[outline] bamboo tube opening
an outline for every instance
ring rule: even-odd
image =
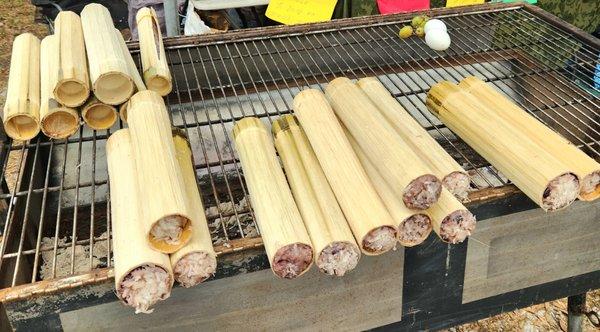
[[[24,140],[28,140],[34,138],[38,134],[39,130],[39,126],[37,120],[34,115],[26,114],[17,114],[6,119],[4,124],[6,133],[11,137],[15,139]]]
[[[441,183],[435,175],[430,174],[426,174],[418,177],[409,183],[409,184],[404,190],[404,194],[402,197],[404,204],[411,209],[419,209],[421,210],[426,209],[432,205],[438,200],[442,187]]]
[[[580,199],[590,201],[600,197],[600,170],[584,176],[581,182]]]
[[[65,105],[73,105],[72,107],[78,106],[84,103],[88,98],[90,92],[88,86],[84,82],[72,79],[68,80],[59,81],[54,91],[54,95],[58,102]]]
[[[470,179],[467,173],[459,171],[455,171],[445,176],[442,180],[443,185],[447,189],[457,197],[463,201],[467,199],[468,195],[468,191],[470,187]]]
[[[134,85],[130,77],[120,72],[108,72],[100,75],[93,85],[95,96],[101,101],[108,104],[115,105],[120,104],[130,98],[134,91]]]
[[[172,285],[171,277],[168,271],[163,267],[152,264],[143,264],[135,267],[123,275],[122,279],[117,283],[119,286],[116,290],[118,297],[126,304],[135,308],[135,313],[152,313],[154,309],[148,309],[159,300],[163,300],[169,297]]]
[[[119,107],[119,117],[122,121],[126,123],[127,121],[127,113],[129,105],[128,106],[129,102],[128,101],[124,103]]]
[[[463,242],[471,233],[475,229],[476,221],[474,215],[467,210],[457,210],[448,214],[441,222],[439,237],[445,242],[454,244]]]
[[[68,137],[75,133],[79,128],[79,116],[76,110],[65,107],[58,107],[48,111],[41,121],[41,128],[43,133],[50,138],[61,139]]]
[[[368,253],[375,254],[381,254],[390,250],[394,248],[396,243],[396,237],[397,231],[395,228],[388,226],[382,226],[373,229],[367,233],[362,242],[362,246]]]
[[[275,274],[281,278],[290,279],[297,277],[306,272],[312,263],[313,259],[313,251],[311,246],[303,243],[295,243],[286,245],[277,250],[274,256],[272,264],[272,268]]]
[[[144,73],[144,82],[146,83],[147,89],[158,92],[162,96],[166,96],[171,92],[172,88],[172,84],[170,79],[166,78],[164,73],[160,74],[155,70],[152,69]]]
[[[425,214],[418,213],[411,216],[405,219],[398,227],[398,242],[403,246],[407,247],[411,247],[417,245],[421,243],[428,237],[432,230],[432,224],[431,220],[429,216]]]
[[[580,188],[579,181],[576,175],[572,173],[565,173],[551,180],[544,191],[542,201],[542,208],[549,211],[553,211],[564,208],[573,203],[579,194]]]
[[[348,271],[352,270],[357,266],[360,256],[360,251],[355,243],[342,241],[337,241],[331,243],[324,248],[318,255],[316,264],[321,271],[329,275],[341,276],[345,275]]]
[[[89,102],[82,110],[82,117],[89,127],[96,130],[102,130],[110,128],[117,120],[117,113],[116,109],[112,106],[101,102],[97,100]]]
[[[162,252],[172,253],[179,249],[184,244],[190,240],[192,235],[192,226],[188,217],[176,214],[173,214],[162,217],[153,224],[148,235],[148,240],[151,244],[152,247]]]
[[[175,278],[183,287],[187,288],[192,287],[206,280],[214,274],[216,269],[217,263],[214,255],[205,251],[192,251],[179,259],[173,267]]]

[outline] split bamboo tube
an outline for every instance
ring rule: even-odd
[[[144,80],[148,89],[155,91],[164,96],[168,95],[172,89],[172,80],[165,53],[159,22],[156,13],[153,8],[144,7],[137,12],[136,17],[139,38]]]
[[[116,108],[114,106],[104,103],[99,100],[93,95],[85,104],[81,109],[81,114],[83,119],[87,125],[91,128],[95,130],[102,130],[110,128],[116,121],[118,116]]]
[[[42,40],[40,50],[40,71],[42,74],[40,80],[40,92],[41,96],[40,105],[40,126],[43,133],[48,137],[56,139],[62,139],[70,136],[79,130],[79,115],[77,110],[60,105],[54,97],[53,90],[58,77],[60,61],[59,58],[59,41],[57,35],[49,35]]]
[[[104,103],[112,105],[118,105],[123,103],[130,98],[134,91],[134,84],[130,76],[127,63],[118,40],[115,36],[114,31],[114,26],[109,12],[103,5],[91,3],[85,6],[81,13],[81,18],[88,59],[90,76],[94,93],[97,98]]]
[[[402,140],[408,144],[411,148],[434,173],[437,177],[441,179],[444,186],[452,193],[460,199],[466,199],[470,185],[470,180],[468,174],[440,145],[402,106],[390,93],[380,81],[374,77],[369,77],[358,80],[357,84],[365,93],[373,103],[393,127]]]
[[[28,32],[15,37],[13,44],[7,92],[3,113],[3,122],[5,131],[8,136],[14,139],[21,140],[28,140],[34,138],[39,132],[39,124],[40,116],[39,112],[40,104],[40,42],[38,38]]]
[[[181,170],[177,161],[175,148],[172,137],[170,120],[162,97],[155,92],[146,90],[136,93],[130,100],[129,119],[128,123],[132,141],[134,157],[138,163],[137,172],[140,184],[140,197],[145,204],[144,209],[144,231],[152,248],[165,253],[172,253],[180,249],[190,240],[192,233],[192,223],[186,203],[185,185]]]
[[[506,124],[501,117],[490,111],[473,96],[452,83],[445,81],[433,86],[428,93],[427,104],[430,110],[436,114],[444,124],[457,134],[468,144],[511,180],[522,191],[545,210],[558,210],[571,204],[576,198],[580,190],[579,179],[572,169],[543,149],[522,131]]]
[[[341,126],[322,92],[312,89],[308,89],[299,93],[294,99],[294,112],[303,128],[332,189],[359,245],[365,255],[377,255],[391,250],[396,244],[397,229],[396,225],[374,188],[354,152]]]
[[[171,254],[170,259],[176,280],[184,287],[192,287],[206,280],[215,273],[217,264],[216,255],[212,243],[211,234],[207,222],[199,190],[196,179],[196,175],[191,148],[185,134],[180,130],[173,130],[173,138],[177,159],[185,182],[186,196],[193,225],[191,241],[175,253]]]
[[[233,131],[234,140],[250,195],[252,205],[272,270],[279,278],[294,278],[306,273],[313,261],[313,250],[309,236],[277,158],[270,134],[258,118],[248,117],[236,122]]]
[[[82,105],[88,98],[90,94],[90,87],[85,45],[82,26],[80,17],[72,11],[61,11],[57,16],[55,22],[55,33],[57,37],[58,43],[59,64],[56,84],[53,88],[54,97],[60,103],[68,107],[77,107]]]
[[[111,213],[113,232],[114,271],[116,294],[123,303],[136,308],[136,312],[152,312],[148,309],[159,300],[163,300],[169,297],[174,280],[168,255],[152,250],[147,244],[146,235],[139,230],[143,222],[142,210],[147,206],[139,195],[136,161],[133,155],[131,137],[128,129],[122,129],[111,135],[107,141],[106,149],[108,170],[110,181]]]
[[[341,77],[330,82],[325,91],[327,98],[336,114],[380,173],[408,208],[415,209],[426,209],[436,202],[439,196],[442,185],[440,181],[429,169],[407,143],[398,136],[394,129],[362,90],[347,78]]]
[[[600,164],[586,154],[567,140],[543,124],[507,98],[481,80],[475,77],[467,77],[460,82],[459,86],[474,96],[492,112],[500,116],[509,124],[524,132],[533,140],[544,149],[555,156],[559,156],[562,161],[580,177],[581,187],[579,198],[586,201],[590,201],[600,197]]]
[[[360,251],[344,216],[325,178],[313,152],[304,140],[297,142],[291,130],[297,131],[296,136],[305,136],[293,115],[285,115],[274,122],[272,128],[275,139],[275,146],[280,157],[294,198],[296,202],[313,245],[316,255],[316,263],[321,272],[331,275],[342,276],[347,272],[355,268],[360,257]],[[306,154],[305,159],[311,159],[312,163],[310,168],[305,165],[300,154],[302,148]],[[318,181],[315,186],[311,182],[309,173],[315,173],[313,179]],[[319,198],[325,196],[325,200]]]
[[[126,59],[129,73],[135,85],[136,91],[143,91],[147,89],[142,79],[129,50],[122,35],[118,29],[115,29],[115,33],[120,44],[125,58]],[[119,108],[119,115],[122,121],[125,122],[127,121],[127,114],[128,102],[124,102]]]

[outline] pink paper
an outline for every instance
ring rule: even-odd
[[[380,14],[390,14],[404,12],[409,12],[413,11],[429,9],[430,7],[430,0],[377,0],[378,7]]]

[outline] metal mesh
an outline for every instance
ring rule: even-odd
[[[594,87],[593,78],[599,55],[598,45],[580,41],[573,33],[518,6],[502,7],[468,12],[448,11],[442,15],[453,41],[450,49],[440,53],[431,50],[417,37],[403,40],[397,37],[398,30],[411,19],[406,15],[353,23],[316,25],[305,29],[242,35],[238,38],[197,42],[168,42],[167,55],[174,78],[174,90],[166,99],[173,124],[185,130],[190,139],[209,224],[218,251],[237,250],[259,244],[259,236],[248,201],[246,188],[230,135],[235,120],[251,115],[260,117],[268,124],[279,115],[291,112],[292,98],[299,90],[310,86],[322,89],[324,84],[338,76],[359,77],[378,76],[396,98],[472,176],[473,190],[505,186],[509,182],[427,111],[424,103],[429,86],[441,80],[457,82],[466,76],[474,75],[487,81],[529,112],[594,157],[600,156],[598,105],[599,90]],[[10,142],[3,146],[2,176],[15,178],[0,196],[6,203],[0,261],[1,288],[36,282],[42,279],[57,279],[111,266],[110,227],[110,209],[104,145],[108,135],[124,125],[120,123],[107,131],[94,131],[84,128],[67,140],[49,141],[40,137],[28,143]]]

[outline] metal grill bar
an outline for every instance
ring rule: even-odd
[[[214,242],[222,252],[240,250],[260,243],[241,168],[229,133],[236,121],[246,116],[256,116],[269,123],[280,115],[292,112],[292,98],[302,89],[310,87],[322,90],[327,82],[340,75],[354,78],[377,76],[404,107],[433,136],[471,173],[473,190],[498,189],[509,182],[425,108],[426,93],[431,85],[441,80],[460,81],[464,76],[473,75],[485,80],[539,120],[553,128],[592,156],[600,157],[599,91],[591,82],[600,50],[600,43],[522,6],[495,5],[470,9],[438,10],[453,38],[451,48],[443,53],[433,52],[418,38],[402,40],[397,37],[398,29],[409,21],[409,15],[354,19],[302,27],[275,28],[199,38],[187,37],[167,40],[167,57],[174,79],[174,90],[166,99],[172,123],[186,132],[192,146],[198,178]],[[109,130],[99,132],[81,128],[76,136],[58,141],[39,138],[22,144],[5,144],[0,150],[2,165],[0,175],[6,176],[15,168],[16,180],[10,184],[10,192],[0,193],[0,199],[7,202],[0,248],[0,274],[3,288],[45,280],[55,280],[111,266],[110,204],[104,146],[111,133],[124,126],[120,122]],[[15,155],[18,163],[9,167],[8,153]],[[140,66],[139,51],[134,49],[132,53]]]

